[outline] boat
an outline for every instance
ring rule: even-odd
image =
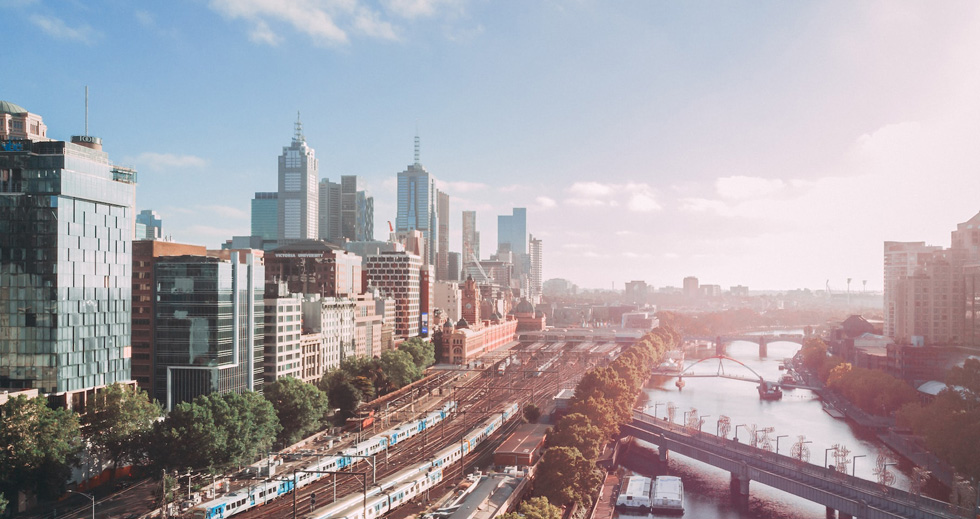
[[[682,514],[684,511],[684,491],[682,481],[680,477],[672,476],[658,476],[653,483],[652,492],[652,498],[650,502],[650,511],[653,512]]]
[[[782,392],[778,385],[775,383],[763,380],[758,386],[759,397],[764,400],[778,400],[782,398]]]
[[[651,504],[651,492],[652,482],[651,478],[637,475],[625,476],[621,485],[621,489],[616,501],[615,508],[625,512],[640,512],[645,513],[649,512]]]

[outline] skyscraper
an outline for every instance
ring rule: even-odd
[[[480,247],[479,234],[476,230],[476,211],[462,211],[462,264],[480,260]]]
[[[436,257],[436,279],[442,281],[450,279],[449,266],[449,224],[450,202],[449,195],[441,191],[437,190],[437,206],[438,228],[437,250]]]
[[[145,226],[145,233],[142,235],[137,234],[136,239],[154,240],[158,240],[162,239],[162,221],[157,213],[154,211],[147,209],[137,214],[136,219],[136,223]]]
[[[341,236],[351,241],[364,241],[373,240],[374,231],[373,226],[373,197],[368,197],[365,191],[357,189],[357,175],[343,175],[341,179],[341,206],[340,210]]]
[[[48,140],[40,117],[14,105],[0,101],[0,121],[26,122],[29,126],[20,133],[6,134],[0,145],[0,349],[0,388],[35,388],[44,393],[65,393],[63,405],[84,407],[85,392],[104,385],[131,380],[130,347],[132,243],[136,171],[112,165],[98,137],[76,136],[69,142]]]
[[[419,140],[416,136],[415,163],[408,166],[406,170],[398,174],[396,232],[416,230],[422,231],[426,244],[426,250],[422,260],[425,265],[433,264],[438,248],[438,217],[436,209],[436,199],[435,178],[426,171],[419,161]]]
[[[320,240],[340,243],[342,236],[342,196],[341,185],[326,178],[320,181],[318,189],[319,210],[318,221],[318,236]]]
[[[938,246],[926,246],[924,242],[901,242],[885,241],[884,246],[884,335],[890,337],[897,337],[899,330],[899,323],[906,321],[906,306],[901,300],[900,295],[905,291],[899,287],[900,281],[915,274],[916,270],[926,262],[934,253],[943,250]]]
[[[251,236],[258,236],[265,242],[276,242],[278,239],[279,225],[279,213],[278,192],[256,192],[254,197],[251,202]]]
[[[498,215],[498,252],[512,251],[516,254],[527,255],[527,239],[526,208],[514,208],[511,215]]]
[[[279,158],[278,181],[278,238],[281,245],[297,240],[318,239],[318,164],[314,150],[307,145],[302,130],[302,123],[297,119],[294,136],[291,145],[283,148],[283,153]]]
[[[261,258],[251,252],[219,251],[228,257],[178,256],[159,259],[155,267],[155,281],[158,288],[155,309],[155,369],[153,397],[164,403],[166,410],[204,394],[250,390],[261,391],[263,386],[264,338],[264,300],[263,295],[264,269]]]
[[[542,281],[543,251],[542,240],[531,235],[529,239],[529,247],[530,265],[528,298],[534,305],[540,302],[542,294]]]

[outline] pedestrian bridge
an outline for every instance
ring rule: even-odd
[[[801,334],[754,335],[750,334],[742,334],[738,335],[700,336],[686,336],[682,339],[686,342],[708,342],[713,343],[717,354],[721,355],[725,353],[726,345],[732,342],[737,341],[753,342],[759,345],[760,356],[767,356],[768,348],[768,344],[775,342],[792,342],[802,345],[806,337]]]
[[[748,505],[749,481],[755,481],[826,506],[830,518],[834,509],[839,511],[842,519],[857,517],[863,519],[951,519],[963,516],[966,510],[954,510],[946,503],[881,485],[875,482],[853,477],[830,468],[824,468],[728,439],[682,427],[639,411],[634,411],[633,424],[621,426],[621,433],[657,445],[664,461],[669,451],[718,467],[731,473],[733,495],[741,505]]]

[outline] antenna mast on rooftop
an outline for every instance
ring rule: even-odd
[[[414,150],[414,165],[420,165],[420,139],[416,131],[415,142],[414,140],[415,145]]]
[[[297,111],[297,120],[295,124],[295,128],[294,141],[297,142],[305,142],[305,137],[303,133],[302,123],[300,117],[300,113],[301,112]]]
[[[88,87],[86,84],[85,89],[85,131],[84,136],[88,136],[89,133],[88,128],[89,104],[89,98]]]

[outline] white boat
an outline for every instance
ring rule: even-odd
[[[625,511],[641,511],[645,513],[649,511],[651,506],[651,478],[637,475],[632,475],[624,477],[616,503],[616,508]]]
[[[652,492],[652,498],[650,502],[650,512],[684,513],[684,491],[682,481],[680,477],[672,476],[658,476],[653,483]]]

